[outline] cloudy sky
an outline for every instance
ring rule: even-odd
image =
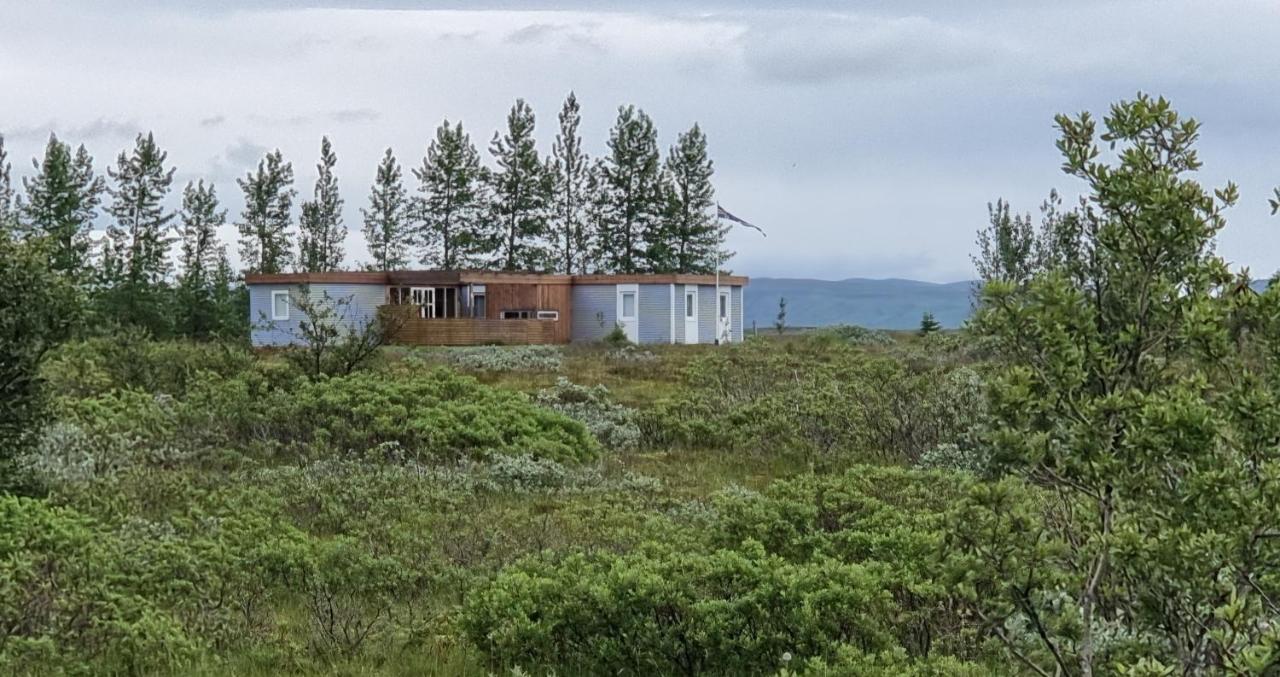
[[[601,154],[618,104],[635,103],[654,117],[664,149],[696,120],[709,135],[719,201],[727,208],[767,228],[767,240],[747,230],[732,233],[733,269],[747,274],[828,278],[901,277],[941,281],[968,279],[974,231],[986,221],[986,202],[1004,196],[1020,210],[1034,210],[1052,186],[1071,196],[1080,186],[1060,173],[1051,116],[1088,109],[1102,114],[1109,103],[1141,90],[1168,96],[1179,110],[1202,120],[1202,180],[1215,184],[1234,178],[1243,191],[1218,248],[1231,261],[1264,276],[1280,267],[1280,220],[1269,217],[1266,199],[1280,178],[1279,2],[948,0],[761,2],[548,2],[369,2],[333,0],[257,2],[0,2],[0,125],[18,172],[26,173],[50,132],[88,147],[103,170],[139,131],[152,130],[178,168],[178,180],[213,179],[234,217],[241,205],[235,183],[267,149],[279,147],[296,168],[300,194],[309,194],[320,135],[329,135],[338,151],[351,258],[364,260],[358,219],[378,157],[390,145],[405,165],[417,164],[441,119],[462,120],[482,149],[517,96],[527,99],[538,113],[542,151],[549,151],[559,104],[571,89],[582,103],[588,151]]]

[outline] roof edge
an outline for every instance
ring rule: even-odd
[[[514,273],[495,271],[460,271],[455,273],[457,284],[481,283],[598,285],[603,284],[694,284],[705,285],[716,284],[716,275],[656,273],[572,275],[533,273]],[[447,277],[450,271],[350,271],[256,274],[245,274],[245,285],[266,284],[371,284],[386,285],[394,282],[400,284],[414,273],[440,273]],[[750,281],[747,276],[721,274],[718,279],[722,286],[744,286]],[[441,279],[434,284],[454,284],[454,280]]]

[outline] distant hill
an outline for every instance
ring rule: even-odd
[[[772,328],[776,318],[779,297],[787,298],[787,324],[794,327],[851,324],[880,329],[909,329],[918,327],[922,314],[928,310],[947,328],[959,327],[970,315],[973,282],[968,281],[942,284],[900,279],[877,279],[853,278],[836,281],[785,278],[751,278],[746,290],[745,325],[749,332],[754,320],[760,329]]]

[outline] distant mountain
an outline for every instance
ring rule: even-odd
[[[772,328],[776,319],[779,296],[787,299],[787,324],[794,327],[851,324],[880,329],[910,329],[918,327],[923,313],[929,311],[946,328],[958,327],[970,316],[973,282],[969,281],[942,284],[900,279],[877,279],[853,278],[836,281],[768,277],[751,279],[745,291],[745,325],[749,332],[754,321],[760,329]]]

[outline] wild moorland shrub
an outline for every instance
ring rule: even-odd
[[[616,451],[625,451],[633,449],[639,445],[641,434],[637,421],[636,411],[612,401],[608,388],[602,384],[591,387],[577,385],[561,376],[554,386],[537,392],[536,399],[538,404],[563,414],[584,424],[587,428],[605,448]]]
[[[557,371],[562,368],[563,352],[560,347],[549,345],[529,345],[525,346],[484,346],[448,348],[440,352],[447,363],[465,370],[497,372]]]
[[[863,566],[827,560],[798,565],[760,552],[721,550],[697,553],[652,547],[628,554],[572,555],[554,561],[531,560],[509,568],[467,598],[459,621],[469,638],[498,665],[562,671],[568,674],[758,674],[782,667],[784,653],[804,658],[828,656],[833,647],[846,643],[874,653],[894,646],[887,623],[893,605],[876,574]]]
[[[0,670],[8,674],[139,674],[172,670],[192,660],[201,648],[199,641],[187,635],[172,616],[139,591],[128,567],[131,555],[113,535],[73,509],[51,507],[39,500],[0,496],[0,628]]]
[[[601,447],[582,424],[563,415],[535,405],[526,395],[484,385],[474,379],[443,368],[406,378],[389,378],[386,374],[362,373],[302,383],[272,415],[276,436],[294,443],[360,453],[386,443],[395,442],[417,459],[445,460],[491,453],[524,454],[561,461],[583,461],[597,457]]]
[[[117,390],[131,389],[182,397],[195,384],[210,374],[227,377],[244,372],[253,366],[256,357],[241,344],[179,340],[155,341],[139,330],[123,330],[118,333],[66,343],[54,350],[42,363],[41,374],[50,395],[74,398],[91,397]]]
[[[854,346],[889,346],[895,343],[891,335],[882,330],[870,329],[855,325],[832,325],[818,330],[813,334],[819,339],[833,339]]]
[[[684,370],[679,394],[661,399],[639,420],[647,444],[657,447],[722,448],[752,450],[797,451],[809,454],[853,453],[888,461],[911,461],[938,443],[964,440],[981,415],[981,381],[975,371],[942,369],[911,370],[893,357],[826,341],[803,339],[789,342],[751,341],[697,357]]]

